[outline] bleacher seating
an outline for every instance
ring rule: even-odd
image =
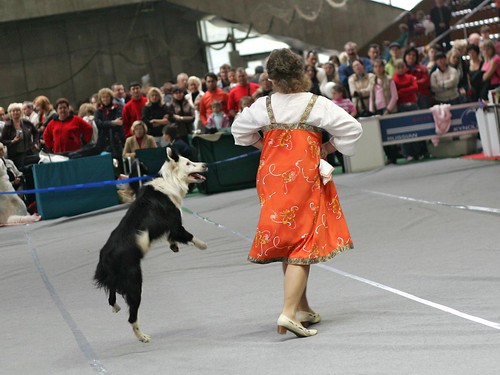
[[[484,6],[460,25],[456,24],[473,11],[474,8],[481,2],[472,0],[451,0],[452,15],[451,26],[457,28],[451,32],[451,40],[467,38],[471,33],[479,33],[480,29],[483,25],[489,25],[491,32],[490,38],[500,39],[500,21],[494,0],[492,0]],[[393,24],[388,26],[384,31],[377,35],[365,46],[360,49],[361,54],[365,54],[370,43],[380,43],[384,40],[392,41],[398,39],[400,32],[397,25],[405,22],[409,13],[405,11]],[[433,34],[429,35],[420,34],[410,36],[410,42],[417,47],[423,47],[427,45],[437,37]],[[430,9],[434,6],[434,0],[424,0],[411,11],[414,16],[417,11],[421,10],[428,14],[430,13]]]
[[[500,19],[495,5],[495,1],[491,1],[479,9],[472,15],[462,22],[460,21],[473,12],[475,6],[477,6],[479,2],[475,2],[470,0],[456,0],[451,2],[452,14],[452,18],[450,25],[452,29],[451,34],[451,40],[462,39],[466,39],[471,33],[480,33],[480,29],[483,25],[487,25],[490,27],[491,33],[490,37],[497,39],[500,35]],[[434,35],[420,35],[414,37],[412,41],[414,42],[416,46],[424,46],[432,42],[436,36]]]

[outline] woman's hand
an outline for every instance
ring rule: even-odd
[[[325,157],[326,159],[327,155],[336,151],[336,148],[330,143],[332,142],[326,142],[321,145],[320,157],[324,159]]]
[[[255,143],[251,145],[256,148],[261,150],[262,149],[264,144],[262,139],[260,139]]]
[[[118,126],[122,126],[123,125],[123,121],[121,117],[119,118],[118,118],[114,120],[111,121],[112,125]]]

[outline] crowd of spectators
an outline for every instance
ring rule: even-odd
[[[127,85],[117,83],[99,90],[77,108],[72,107],[66,98],[55,99],[55,105],[45,96],[39,96],[30,101],[8,104],[7,111],[0,106],[0,140],[5,146],[7,156],[19,170],[35,162],[39,151],[43,148],[50,152],[67,154],[90,146],[94,152],[109,151],[118,162],[118,169],[123,169],[122,157],[134,157],[137,148],[164,147],[169,144],[188,145],[190,133],[208,133],[228,131],[233,120],[245,107],[249,106],[259,97],[272,94],[272,84],[261,65],[255,71],[255,75],[249,76],[245,69],[223,64],[217,72],[208,72],[203,77],[191,76],[183,72],[179,73],[175,81],[169,81],[158,87],[144,87],[137,81]],[[360,56],[356,42],[348,41],[341,53],[329,57],[327,61],[320,61],[317,51],[309,50],[304,55],[305,72],[311,81],[310,92],[328,97],[355,117],[382,115],[428,108],[435,104],[445,103],[454,104],[487,99],[488,91],[500,85],[500,58],[496,50],[495,41],[490,38],[488,27],[484,25],[480,34],[471,34],[467,40],[447,41],[443,44],[417,48],[407,43],[406,29],[402,28],[402,37],[395,41],[369,45],[367,56]],[[424,142],[405,144],[403,148],[391,147],[385,149],[388,162],[393,164],[401,154],[409,160],[423,158],[427,153]],[[430,17],[437,31],[449,27],[448,13],[443,0],[437,0]],[[442,17],[441,22],[436,22],[435,13]],[[416,22],[410,29],[414,32]],[[186,150],[190,148],[176,146]]]

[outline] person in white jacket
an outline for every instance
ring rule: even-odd
[[[431,74],[430,81],[431,90],[434,94],[436,104],[459,104],[460,100],[458,87],[459,79],[459,74],[456,69],[448,65],[446,55],[439,53],[435,57],[436,64],[438,68]]]

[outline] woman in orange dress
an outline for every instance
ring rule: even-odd
[[[271,52],[267,64],[267,72],[273,83],[275,92],[272,96],[259,98],[253,105],[242,112],[231,126],[236,145],[251,145],[262,150],[257,176],[257,190],[261,205],[261,213],[254,240],[248,258],[251,262],[263,264],[273,262],[282,262],[284,274],[284,303],[282,313],[278,320],[278,333],[286,333],[286,329],[301,337],[316,335],[317,331],[303,327],[320,322],[321,316],[309,307],[306,295],[310,264],[327,261],[339,253],[352,248],[352,242],[333,181],[323,174],[323,167],[332,167],[320,160],[336,150],[351,156],[362,133],[361,125],[346,112],[326,98],[309,93],[310,80],[305,76],[302,58],[288,49],[282,49]],[[322,131],[328,132],[331,137],[329,141],[322,144]],[[325,168],[327,175],[333,171]]]

